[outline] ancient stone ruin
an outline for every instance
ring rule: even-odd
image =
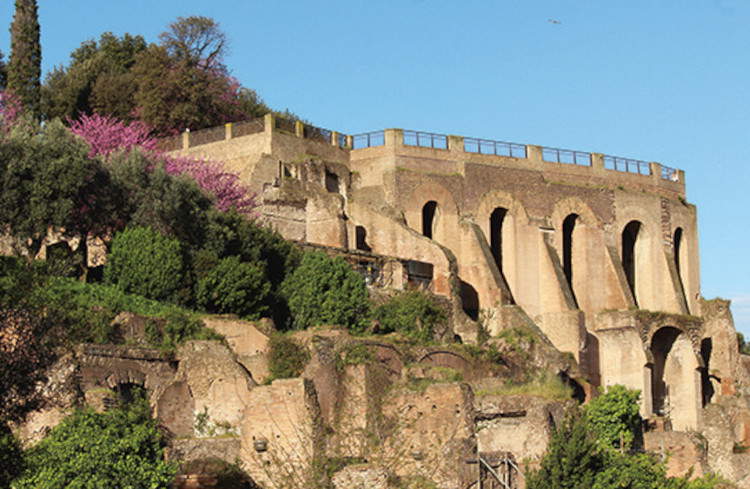
[[[302,377],[263,384],[268,375],[266,354],[272,325],[247,323],[230,318],[207,318],[207,324],[226,336],[229,347],[210,342],[188,342],[171,360],[138,348],[85,346],[77,354],[83,391],[95,403],[96,392],[132,382],[147,387],[156,415],[173,436],[171,455],[183,460],[215,458],[240,462],[254,482],[265,487],[307,487],[320,477],[321,460],[347,461],[332,477],[337,488],[389,488],[393,477],[421,477],[443,488],[523,487],[523,470],[540,459],[568,401],[501,393],[502,380],[513,376],[516,365],[550,371],[567,381],[579,402],[591,398],[599,387],[621,384],[641,391],[641,415],[647,420],[646,447],[667,457],[670,474],[716,472],[741,485],[750,482],[750,455],[737,447],[750,447],[750,373],[740,352],[727,302],[701,297],[696,208],[687,202],[684,172],[664,165],[602,154],[396,129],[351,136],[269,116],[262,119],[184,134],[162,142],[166,151],[221,160],[258,194],[261,218],[290,240],[346,258],[375,289],[422,288],[444,298],[452,312],[452,347],[418,348],[359,339],[335,328],[297,333],[313,355]],[[471,353],[482,334],[511,360],[502,365]],[[502,340],[502,332],[516,328],[530,330],[537,339],[519,347]],[[374,361],[356,365],[338,361],[354,348],[364,349]],[[211,487],[212,480],[185,474],[180,487]]]

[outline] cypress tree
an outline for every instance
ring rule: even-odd
[[[41,64],[40,28],[38,20],[38,9],[36,0],[16,0],[14,17],[11,27],[11,53],[7,70],[7,89],[19,97],[25,109],[38,119],[40,114],[40,86]]]

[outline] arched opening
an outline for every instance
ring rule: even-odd
[[[507,213],[507,209],[499,207],[494,209],[490,216],[490,248],[496,264],[501,274],[503,273],[503,254],[502,250],[503,246],[503,224]]]
[[[356,242],[355,245],[357,250],[363,250],[361,251],[371,252],[372,248],[367,244],[367,232],[365,227],[357,225],[355,228],[355,238]]]
[[[472,319],[476,322],[479,318],[479,314],[480,306],[478,293],[474,287],[466,282],[462,281],[460,282],[461,290],[461,295],[464,312]]]
[[[570,214],[564,219],[563,224],[563,270],[574,300],[577,302],[573,283],[573,269],[574,261],[573,257],[574,239],[574,230],[579,217],[577,214]]]
[[[627,224],[622,233],[622,263],[626,278],[634,299],[637,305],[638,301],[636,294],[636,275],[637,271],[636,260],[636,245],[639,233],[641,229],[641,223],[638,221],[632,221]]]
[[[125,406],[139,402],[144,402],[148,397],[146,389],[141,385],[129,382],[124,382],[116,385],[113,390],[117,395],[117,401],[120,406]]]
[[[686,305],[689,308],[683,278],[683,272],[682,268],[683,262],[682,256],[683,250],[683,245],[682,241],[683,231],[679,226],[675,231],[673,237],[673,253],[675,266],[679,283],[678,285]]]
[[[702,407],[704,407],[710,403],[715,393],[715,390],[711,379],[716,379],[716,377],[710,375],[710,363],[712,351],[712,338],[704,338],[701,342],[701,357],[703,361],[703,367],[701,370],[701,389]]]
[[[422,213],[422,234],[428,238],[433,239],[436,222],[436,218],[437,210],[438,206],[436,201],[429,201],[423,206]]]
[[[680,431],[695,429],[697,425],[701,394],[699,387],[697,374],[698,362],[690,339],[678,329],[670,326],[660,328],[653,336],[650,347],[653,359],[652,378],[652,405],[654,414],[668,418],[673,429]]]
[[[568,373],[564,371],[558,372],[558,377],[562,383],[571,389],[571,397],[576,400],[579,404],[583,404],[586,400],[586,396],[585,391],[581,384],[574,379],[570,377]]]

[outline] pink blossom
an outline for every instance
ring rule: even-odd
[[[86,140],[91,148],[90,155],[92,157],[97,155],[108,156],[114,151],[119,150],[129,151],[135,148],[139,148],[151,152],[156,152],[158,140],[151,134],[151,130],[144,122],[136,121],[127,124],[115,118],[96,114],[91,115],[81,115],[78,121],[69,121],[71,131]]]
[[[0,131],[7,133],[10,129],[18,120],[22,112],[22,105],[20,99],[15,95],[8,91],[0,91]]]
[[[152,131],[145,123],[138,121],[128,124],[111,117],[94,114],[90,116],[83,115],[78,121],[70,121],[71,131],[85,140],[91,147],[90,156],[109,156],[113,151],[139,149],[150,155],[153,160],[163,162],[165,170],[172,175],[186,175],[195,180],[200,188],[214,197],[216,207],[224,212],[233,208],[246,215],[254,215],[254,209],[257,205],[254,194],[241,184],[237,175],[225,171],[222,162],[181,156],[176,158],[158,150],[158,140],[152,135]]]

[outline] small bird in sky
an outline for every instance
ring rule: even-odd
[[[548,19],[548,22],[554,24],[561,24],[561,21],[560,21],[556,19],[550,19],[552,18]]]

